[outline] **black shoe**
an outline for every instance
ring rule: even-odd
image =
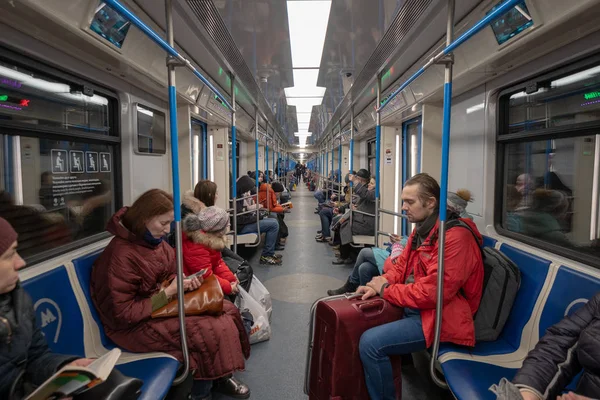
[[[325,242],[329,242],[331,238],[330,237],[326,237],[320,236],[322,237],[316,238],[317,243],[318,242],[325,243]]]
[[[350,259],[344,259],[338,258],[331,263],[334,265],[350,265],[355,263]]]
[[[285,250],[285,247],[279,244],[276,244],[274,250],[277,251],[281,251]]]
[[[250,390],[248,386],[242,382],[232,376],[225,379],[220,379],[216,381],[214,386],[213,391],[235,399],[248,399],[250,396]]]
[[[330,296],[340,295],[342,294],[355,292],[358,287],[359,286],[349,281],[347,281],[343,286],[337,289],[333,290],[328,290],[327,293]]]

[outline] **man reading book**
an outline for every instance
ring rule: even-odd
[[[43,383],[62,367],[68,364],[79,366],[88,366],[93,360],[64,355],[53,354],[48,347],[45,338],[35,320],[35,314],[31,300],[20,285],[18,271],[25,266],[25,262],[17,252],[17,233],[7,221],[0,217],[0,399],[21,399],[35,388]]]

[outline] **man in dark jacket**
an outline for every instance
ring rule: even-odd
[[[600,293],[598,293],[588,303],[573,314],[567,317],[548,329],[532,351],[530,351],[521,368],[513,380],[524,400],[556,399],[571,382],[575,376],[582,372],[575,394],[571,393],[561,398],[582,400],[590,398],[595,399],[600,398],[600,347],[597,342],[600,335]]]
[[[31,300],[19,284],[18,270],[25,266],[25,262],[17,252],[17,233],[6,220],[0,217],[0,371],[0,399],[21,399],[36,387],[52,376],[55,372],[68,363],[79,366],[88,366],[93,360],[86,359],[77,359],[77,357],[52,354],[41,331],[35,320],[35,314]]]

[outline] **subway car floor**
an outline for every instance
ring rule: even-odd
[[[303,390],[309,326],[310,308],[314,301],[326,295],[327,290],[340,287],[346,280],[353,266],[336,266],[331,263],[335,258],[333,248],[326,243],[317,243],[314,238],[320,227],[319,215],[314,214],[316,201],[304,184],[300,184],[292,196],[294,207],[291,212],[285,215],[285,221],[289,228],[289,234],[285,250],[280,252],[283,256],[282,266],[268,266],[259,264],[261,246],[257,249],[238,249],[238,253],[250,261],[256,275],[264,284],[271,293],[273,305],[272,320],[272,335],[271,340],[253,345],[250,358],[246,363],[246,370],[235,375],[251,387],[251,399],[272,400],[307,400]],[[418,374],[412,363],[407,362],[403,369],[403,399],[432,399],[453,398],[449,393],[438,389],[428,377],[424,378]],[[215,393],[212,400],[224,400],[229,398]],[[168,399],[184,398],[172,392]]]

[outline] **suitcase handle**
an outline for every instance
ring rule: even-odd
[[[377,300],[376,301],[372,301],[365,303],[359,304],[355,304],[354,307],[368,318],[374,317],[380,315],[384,310],[386,305],[385,301]]]

